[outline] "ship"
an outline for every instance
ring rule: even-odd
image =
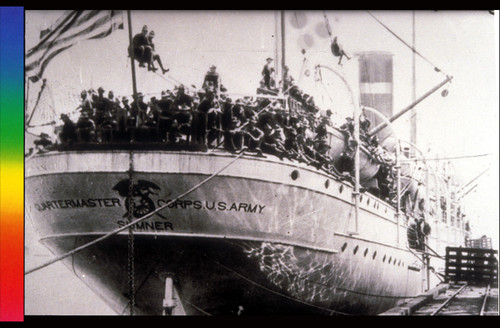
[[[325,141],[328,146],[329,169],[299,160],[269,153],[233,152],[221,147],[202,149],[196,147],[139,142],[121,143],[106,142],[60,147],[53,150],[30,154],[25,161],[25,193],[26,217],[31,221],[44,245],[118,314],[151,315],[376,315],[429,289],[437,282],[443,281],[444,255],[446,246],[462,246],[469,232],[455,197],[442,191],[453,181],[443,181],[441,174],[423,161],[421,152],[410,142],[386,143],[384,147],[375,147],[361,138],[358,118],[363,112],[373,124],[365,137],[377,136],[382,140],[394,140],[391,123],[451,80],[448,75],[444,81],[399,113],[392,113],[391,94],[371,96],[369,84],[392,84],[392,54],[381,52],[365,52],[356,56],[360,67],[360,94],[352,93],[352,136],[341,127],[345,122],[328,126]],[[279,102],[290,117],[303,114],[306,109],[288,93],[278,91],[253,95],[261,103]],[[329,70],[343,79],[341,74],[327,66],[316,65],[317,72]],[[364,72],[381,72],[386,81]],[[385,181],[387,192],[380,192]]]

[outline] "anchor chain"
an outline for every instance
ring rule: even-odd
[[[134,255],[134,243],[133,224],[128,229],[128,272],[129,304],[130,316],[134,316],[135,296],[134,297],[135,290],[134,282],[135,280]],[[134,186],[133,179],[134,164],[133,159],[133,153],[134,152],[130,151],[129,156],[129,187],[128,196],[129,200],[128,205],[128,223],[133,222],[134,204],[133,198],[134,194],[133,187]]]

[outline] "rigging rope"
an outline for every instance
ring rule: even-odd
[[[26,123],[26,126],[29,126],[29,124],[31,121],[33,117],[38,105],[41,98],[41,96],[47,84],[46,79],[43,79],[43,83],[38,94],[33,110],[31,113],[31,114]]]
[[[129,295],[129,305],[130,315],[133,316],[134,314],[135,298],[134,283],[135,279],[134,256],[134,241],[133,226],[131,225],[128,230],[128,273]],[[134,166],[133,155],[133,151],[130,151],[129,156],[129,188],[128,195],[129,199],[128,210],[128,221],[129,223],[133,222],[133,216],[135,204],[133,200],[133,190],[134,182],[133,184],[134,175],[133,177]]]
[[[493,155],[490,153],[485,153],[487,154],[469,155],[459,156],[455,157],[435,158],[428,159],[428,158],[419,159],[419,158],[404,160],[400,161],[403,162],[423,161],[433,161],[446,160],[457,159],[472,158],[488,156]]]
[[[325,23],[330,39],[331,42],[333,42],[333,36],[331,30],[330,24],[325,11],[323,11],[323,14],[325,19]]]
[[[334,102],[330,94],[327,89],[322,77],[321,68],[320,66],[316,66],[317,72],[318,70],[319,77],[319,81],[321,85],[325,91],[326,94],[330,100],[333,107]]]
[[[25,272],[25,275],[29,274],[47,266],[63,259],[89,247],[102,241],[112,236],[117,234],[122,231],[154,215],[160,211],[166,208],[173,203],[197,189],[201,186],[209,181],[219,174],[245,154],[245,152],[241,152],[241,153],[223,167],[190,189],[178,196],[174,199],[168,202],[164,205],[132,222],[131,222],[96,239],[90,242],[68,252],[60,255],[51,260],[48,261]]]
[[[406,42],[377,18],[371,13],[368,10],[367,13],[372,17],[388,31],[399,40],[409,48],[415,53],[432,66],[433,66],[435,71],[443,74],[445,73],[435,65],[429,60],[420,53],[413,47]]]

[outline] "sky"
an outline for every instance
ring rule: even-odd
[[[454,76],[451,84],[447,85],[448,97],[442,97],[439,90],[416,107],[418,131],[417,145],[421,150],[431,148],[450,160],[465,184],[489,167],[489,171],[478,179],[478,187],[466,197],[466,208],[473,231],[473,239],[486,234],[498,246],[498,152],[499,124],[498,109],[498,10],[492,15],[486,11],[415,11],[415,47],[426,59],[416,56],[416,97],[420,96],[442,81],[447,75]],[[145,23],[155,34],[156,51],[170,71],[165,77],[136,68],[138,90],[146,94],[146,99],[174,86],[173,81],[200,88],[205,72],[214,64],[230,94],[254,94],[261,78],[260,73],[267,57],[279,59],[276,44],[279,30],[276,23],[279,14],[270,11],[149,11],[132,11],[132,30],[135,35]],[[291,74],[304,90],[315,96],[317,103],[332,108],[337,119],[342,119],[352,111],[349,94],[346,87],[335,74],[322,71],[323,82],[331,91],[325,95],[323,87],[314,81],[314,66],[318,64],[331,67],[347,78],[354,90],[358,87],[356,59],[344,60],[341,67],[329,51],[330,41],[326,28],[325,13],[333,35],[337,36],[347,53],[352,55],[365,51],[387,51],[394,54],[394,114],[412,102],[412,51],[366,12],[359,11],[305,11],[285,13],[285,62]],[[126,53],[128,42],[128,27],[125,14],[125,29],[116,31],[105,39],[83,41],[58,55],[48,66],[45,73],[52,95],[50,100],[57,112],[71,111],[77,108],[80,90],[102,87],[107,91],[113,90],[116,96],[130,96],[132,92],[131,65]],[[26,314],[110,314],[110,310],[74,277],[68,277],[69,286],[59,268],[53,267],[26,277]],[[408,44],[412,42],[412,11],[372,11],[373,15]],[[39,31],[50,26],[63,11],[26,11],[26,50],[37,44]],[[26,261],[40,261],[51,256],[37,242],[30,242]],[[399,138],[409,140],[408,126],[410,113],[393,122]],[[40,279],[52,282],[46,286],[61,287],[51,302],[44,302],[46,293],[54,293],[53,288],[41,288]],[[28,108],[32,108],[39,85],[29,85]],[[298,79],[301,71],[310,73]]]

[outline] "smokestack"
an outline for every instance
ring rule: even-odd
[[[388,52],[381,52],[375,51],[373,52],[363,52],[357,54],[359,65],[359,79],[360,101],[361,105],[376,109],[389,119],[393,114],[393,54]],[[372,113],[367,112],[366,115],[371,122],[371,129],[377,126],[383,121]],[[391,129],[385,129],[377,134],[381,143],[387,136],[391,134]]]

